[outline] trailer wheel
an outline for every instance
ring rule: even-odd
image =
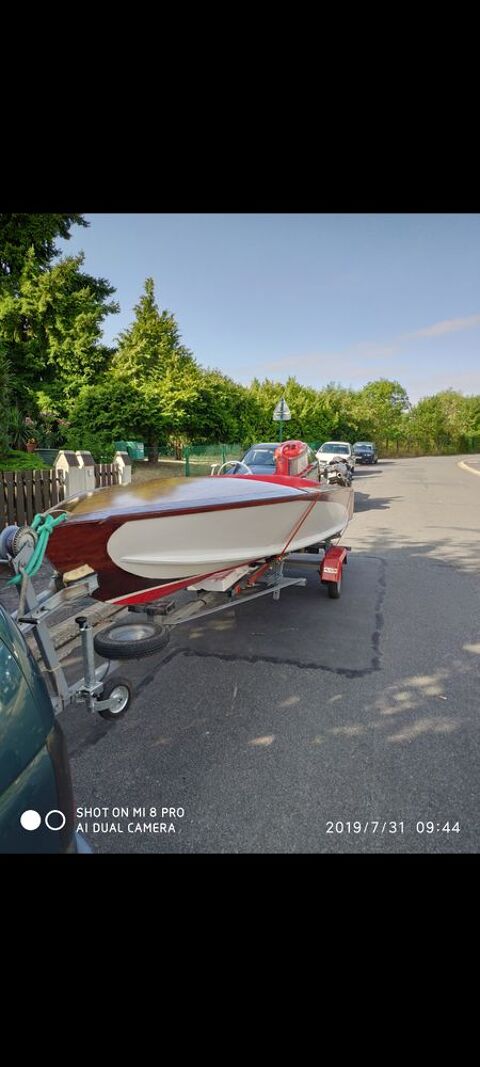
[[[133,687],[131,683],[128,679],[118,676],[112,676],[105,684],[100,699],[102,700],[112,699],[112,708],[99,709],[98,713],[103,718],[109,720],[117,720],[123,717],[126,713],[130,705],[133,694]]]
[[[167,645],[170,636],[166,627],[158,627],[149,621],[144,623],[126,623],[109,626],[94,637],[94,646],[97,653],[107,658],[114,659],[134,659],[155,654]]]
[[[328,582],[328,594],[330,598],[334,599],[338,599],[341,594],[342,577],[341,574],[337,582]]]

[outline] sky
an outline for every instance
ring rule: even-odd
[[[106,320],[104,338],[109,345],[131,323],[147,277],[154,277],[157,304],[174,314],[184,343],[203,367],[216,368],[245,385],[255,377],[284,381],[293,374],[300,383],[321,388],[331,380],[358,390],[369,380],[385,377],[401,382],[412,402],[449,386],[465,394],[480,393],[480,214],[84,214],[90,228],[73,227],[70,240],[58,243],[64,255],[85,252],[85,270],[114,284],[121,313]]]

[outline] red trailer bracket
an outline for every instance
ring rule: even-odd
[[[321,582],[329,585],[329,594],[333,597],[338,597],[340,593],[342,578],[342,573],[343,565],[348,563],[347,555],[350,550],[350,546],[332,546],[326,550],[323,560],[320,565],[319,572]]]

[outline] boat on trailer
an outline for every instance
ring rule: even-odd
[[[277,475],[268,476],[241,475],[214,477],[160,479],[137,485],[115,486],[86,493],[54,506],[49,513],[56,517],[63,513],[68,517],[51,532],[46,551],[47,557],[66,582],[94,571],[98,577],[98,587],[92,595],[103,601],[129,605],[147,603],[193,585],[197,588],[211,588],[211,582],[221,582],[224,589],[237,580],[239,569],[301,551],[341,535],[353,515],[353,490],[347,487],[326,485],[301,478]]]

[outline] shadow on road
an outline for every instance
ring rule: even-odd
[[[306,588],[292,587],[274,604],[269,597],[178,628],[165,652],[120,668],[135,682],[136,698],[125,719],[110,725],[81,713],[64,716],[79,803],[156,803],[160,781],[164,797],[185,805],[191,821],[176,838],[96,837],[93,844],[101,852],[378,851],[478,851],[478,708],[480,704],[480,554],[478,543],[455,540],[457,557],[448,557],[453,541],[447,536],[424,543],[381,527],[366,547],[351,551],[341,598],[331,602],[312,572]],[[405,819],[410,831],[404,837],[326,838],[315,829],[326,819]],[[423,829],[427,820],[461,822],[462,833],[415,833],[417,819]],[[466,616],[461,628],[449,619],[448,606],[461,596]],[[440,604],[446,608],[430,623]]]
[[[400,497],[372,497],[370,494],[359,491],[355,487],[354,500],[354,513],[369,510],[384,510],[390,508],[390,502],[394,500],[401,499]]]
[[[434,538],[429,538],[428,542],[401,532],[393,532],[391,527],[377,527],[377,538],[368,537],[357,550],[361,553],[377,555],[384,560],[395,559],[408,565],[414,561],[422,560],[430,562],[439,567],[447,567],[454,573],[461,574],[469,573],[475,581],[480,579],[480,539],[472,537],[460,537],[460,533],[468,534],[470,527],[437,527],[437,529],[453,530],[453,535]],[[382,501],[374,501],[371,507],[384,506]],[[361,511],[362,507],[357,508],[355,495],[355,511]],[[367,500],[364,510],[368,510],[369,504]],[[432,525],[425,529],[436,529]],[[391,496],[390,500],[397,499]]]

